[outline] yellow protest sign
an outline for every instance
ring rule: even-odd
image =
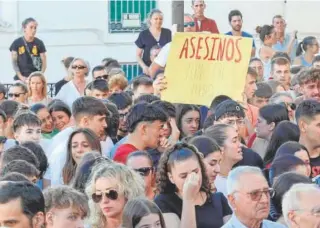
[[[252,39],[243,37],[214,34],[186,33],[176,33],[171,44],[170,51],[165,71],[165,75],[167,83],[167,89],[162,92],[161,99],[174,103],[193,104],[209,106],[213,98],[218,95],[227,95],[236,100],[242,100],[242,95],[244,88],[252,47]]]

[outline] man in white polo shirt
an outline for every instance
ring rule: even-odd
[[[149,68],[149,71],[152,78],[154,77],[156,72],[161,69],[163,69],[166,65],[167,59],[169,55],[170,45],[171,47],[171,42],[169,43],[167,43],[161,50],[156,58]],[[196,32],[196,29],[194,20],[191,14],[184,14],[184,32]]]

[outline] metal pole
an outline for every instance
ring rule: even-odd
[[[182,0],[172,0],[172,24],[177,24],[177,31],[179,32],[183,32],[184,22],[184,1]]]

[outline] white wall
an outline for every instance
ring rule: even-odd
[[[122,62],[135,62],[135,47],[133,43],[138,34],[109,34],[107,21],[108,17],[108,4],[107,0],[79,1],[49,1],[45,0],[39,1],[26,1],[0,0],[0,19],[10,24],[10,27],[1,26],[0,20],[0,57],[1,61],[0,82],[12,82],[12,78],[14,74],[11,65],[10,53],[8,49],[13,40],[20,35],[20,25],[22,20],[28,17],[34,17],[39,23],[37,36],[44,41],[47,48],[48,66],[46,73],[49,82],[55,82],[64,76],[65,73],[60,61],[63,57],[70,56],[77,56],[85,58],[90,62],[92,66],[99,64],[102,58],[107,57],[112,57],[117,59]],[[313,2],[289,0],[287,4],[280,0],[274,1],[213,1],[207,0],[206,16],[216,19],[220,32],[226,32],[229,30],[228,19],[228,12],[233,9],[238,9],[243,13],[244,19],[244,30],[254,34],[254,30],[257,25],[270,24],[272,17],[276,14],[286,15],[288,23],[288,31],[297,28],[302,35],[313,33],[318,33],[320,22],[315,19],[317,11],[320,7],[320,2],[312,1]],[[165,13],[164,23],[164,27],[171,28],[171,0],[158,1],[159,8]],[[185,12],[192,13],[190,0],[185,1]]]

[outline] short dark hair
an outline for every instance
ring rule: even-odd
[[[144,157],[148,159],[150,163],[150,166],[153,167],[153,160],[151,156],[148,152],[144,151],[137,151],[130,153],[127,158],[126,160],[126,164],[129,160],[130,159],[134,157]]]
[[[109,96],[108,100],[109,100],[115,104],[117,106],[118,110],[122,110],[128,108],[131,104],[132,106],[132,99],[130,95],[126,92],[121,92],[119,93],[114,93]]]
[[[30,225],[33,217],[39,212],[45,213],[45,203],[43,195],[40,189],[36,186],[29,182],[23,181],[25,182],[4,182],[0,183],[0,204],[5,204],[11,202],[9,201],[20,199],[21,201],[21,209],[24,215],[26,215],[30,221]]]
[[[82,214],[79,216],[84,217],[86,217],[89,211],[88,202],[86,195],[77,190],[72,188],[73,187],[65,186],[58,186],[56,187],[52,187],[48,188],[43,192],[45,200],[45,211],[48,212],[52,209],[56,208],[57,209],[65,209],[71,207],[75,207],[80,210]]]
[[[258,74],[256,70],[254,68],[250,67],[248,67],[248,69],[247,74],[254,77],[256,80],[258,78]]]
[[[320,114],[320,103],[314,100],[306,100],[299,104],[298,106],[295,113],[295,118],[298,123],[301,118],[305,118],[309,120],[312,120],[315,116]]]
[[[290,69],[290,73],[293,74],[298,74],[303,68],[304,70],[304,66],[292,66]]]
[[[7,116],[5,112],[0,108],[0,117],[2,117],[3,121],[3,122],[7,122]]]
[[[21,144],[21,146],[28,148],[38,159],[39,161],[39,170],[40,172],[39,177],[42,178],[48,167],[49,166],[48,159],[44,151],[40,145],[34,142],[29,141]]]
[[[254,96],[258,97],[269,98],[273,95],[272,93],[272,89],[268,83],[264,82],[258,82],[257,85],[257,89],[254,94]]]
[[[287,120],[289,121],[289,118],[287,108],[284,106],[286,105],[276,104],[269,104],[259,109],[259,114],[262,118],[266,120],[268,124],[272,123],[273,121],[275,124],[275,126],[282,121]]]
[[[272,200],[277,212],[282,215],[282,200],[285,193],[295,184],[302,183],[311,184],[312,182],[309,177],[304,176],[295,172],[287,172],[282,174],[281,174],[275,181],[272,187],[275,191],[275,194]]]
[[[240,16],[242,20],[242,13],[238,10],[234,10],[230,11],[230,12],[228,16],[229,22],[231,22],[233,16]]]
[[[106,67],[115,68],[121,68],[121,66],[119,62],[115,59],[111,58],[106,58],[102,60],[106,62],[104,66]]]
[[[95,66],[92,70],[92,77],[94,74],[94,72],[104,70],[106,69],[105,66],[101,65],[97,65],[99,66]]]
[[[253,62],[258,61],[262,63],[262,60],[260,58],[254,57],[250,59],[249,64],[251,64]]]
[[[183,137],[182,132],[182,118],[187,112],[192,111],[197,111],[199,113],[199,117],[201,117],[201,115],[199,107],[197,105],[185,104],[178,104],[176,107],[176,123],[178,128],[181,132],[180,137]],[[199,129],[197,129],[198,131],[201,127],[199,123],[199,125]]]
[[[152,94],[142,94],[142,95],[135,99],[133,103],[135,104],[142,103],[152,103],[152,102],[160,100],[161,99],[157,96]]]
[[[68,105],[62,101],[57,100],[50,105],[48,105],[50,115],[52,115],[52,112],[56,112],[60,111],[63,112],[68,115],[69,119],[70,118],[72,114],[71,115],[71,111]]]
[[[270,35],[273,31],[274,30],[274,26],[272,25],[263,25],[265,26],[260,27],[262,26],[257,26],[256,29],[256,31],[259,35],[260,40],[263,42],[264,42],[266,36]]]
[[[69,56],[71,57],[67,57],[62,60],[62,62],[65,68],[68,69],[69,69],[70,66],[74,59],[74,57]]]
[[[86,97],[81,97],[75,100],[72,105],[72,112],[75,119],[78,119],[80,115],[87,115],[91,116],[102,115],[106,115],[108,111],[106,106],[105,105],[102,101],[98,99],[93,97],[89,97],[85,96]]]
[[[16,114],[19,109],[20,104],[18,102],[11,100],[5,100],[0,103],[0,107],[5,113],[8,119],[9,118],[13,118]]]
[[[171,103],[166,101],[158,100],[154,101],[153,100],[152,104],[156,105],[167,113],[169,117],[174,118],[176,117],[176,110],[175,106]]]
[[[227,100],[231,100],[231,98],[229,96],[225,95],[219,95],[215,97],[212,101],[210,106],[210,110],[213,114],[214,113],[217,106],[221,103]]]
[[[96,90],[103,92],[108,92],[109,90],[108,86],[108,82],[106,80],[102,79],[97,79],[93,81],[90,88],[91,91],[95,89]]]
[[[136,91],[137,89],[140,85],[151,86],[153,85],[153,81],[150,77],[146,76],[142,75],[144,76],[140,76],[134,79],[132,83],[132,87],[133,91]]]
[[[128,114],[127,118],[128,130],[130,133],[134,132],[138,124],[142,122],[151,122],[156,121],[158,120],[162,122],[166,122],[168,118],[168,117],[164,111],[155,105],[153,104],[142,103],[134,105]]]
[[[2,167],[3,167],[10,162],[16,160],[24,160],[32,164],[38,169],[39,167],[39,161],[37,157],[27,148],[22,146],[16,145],[4,151],[1,156],[2,158]]]
[[[35,104],[30,107],[30,112],[31,110],[34,114],[38,115],[37,114],[40,110],[45,108],[46,109],[47,109],[46,105],[45,105],[41,103],[37,103]]]
[[[4,181],[19,182],[23,181],[30,182],[30,180],[24,175],[20,173],[15,172],[11,172],[7,174],[2,177],[0,177],[0,182]]]
[[[28,162],[24,160],[15,160],[8,163],[2,168],[1,172],[1,176],[3,176],[7,174],[12,172],[16,172],[24,175],[28,177],[34,177],[34,176],[38,177],[40,172],[39,171],[35,166]]]
[[[16,132],[17,132],[18,129],[23,126],[34,126],[41,127],[41,120],[34,114],[30,112],[24,112],[26,113],[22,113],[16,116],[13,122],[13,131]]]

